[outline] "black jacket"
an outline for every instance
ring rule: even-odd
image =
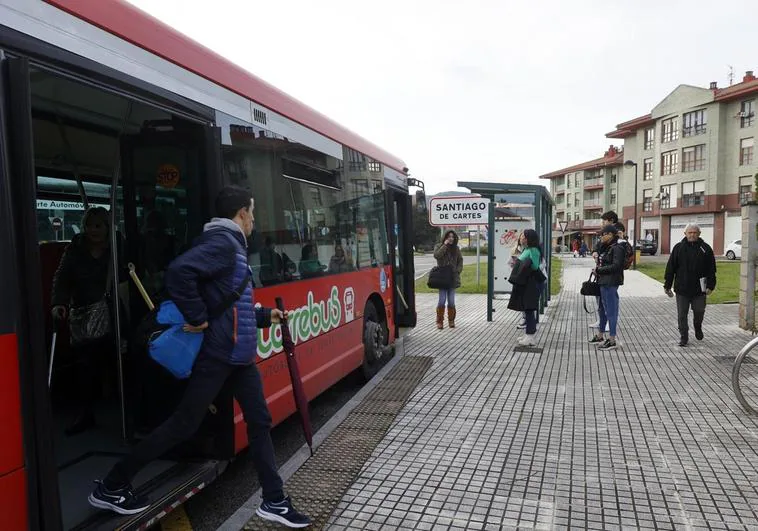
[[[539,306],[540,287],[536,275],[537,271],[532,268],[532,260],[527,257],[524,261],[516,260],[512,270],[511,275],[508,280],[514,286],[509,301],[508,308],[517,311],[526,311],[537,310]]]
[[[616,240],[609,246],[605,247],[599,259],[599,264],[597,268],[597,281],[600,286],[619,286],[624,284],[624,265],[626,254],[624,246],[618,244],[618,240]]]
[[[712,248],[700,238],[695,242],[691,243],[685,238],[674,246],[666,267],[664,289],[672,289],[678,294],[686,296],[695,296],[703,293],[700,284],[700,277],[706,277],[706,288],[713,290],[716,286],[716,265],[715,258]]]
[[[94,258],[90,252],[83,234],[77,234],[67,247],[54,276],[52,291],[52,305],[79,307],[85,306],[99,301],[105,295],[111,252],[107,247],[99,258]]]

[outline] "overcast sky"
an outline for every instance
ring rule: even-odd
[[[428,193],[455,189],[457,180],[536,182],[538,175],[600,156],[612,141],[604,137],[616,124],[647,113],[680,83],[707,87],[710,81],[728,85],[728,64],[734,67],[736,83],[742,80],[745,70],[758,70],[755,0],[624,0],[616,1],[576,0],[474,1],[390,0],[367,2],[356,0],[296,0],[268,2],[243,0],[128,0],[144,10],[403,159],[413,175],[425,181]]]

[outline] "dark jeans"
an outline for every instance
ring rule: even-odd
[[[701,294],[693,296],[688,296],[677,294],[676,296],[678,317],[678,326],[681,337],[687,337],[689,332],[688,319],[690,307],[691,307],[694,315],[693,320],[693,324],[696,330],[702,327],[706,306],[706,294]]]
[[[618,286],[600,286],[601,294],[601,303],[599,306],[599,331],[601,335],[605,332],[606,324],[608,324],[610,336],[615,338],[617,333],[617,325],[619,306]]]
[[[104,481],[106,488],[114,489],[130,483],[140,469],[175,446],[191,437],[199,428],[209,407],[227,381],[232,385],[232,391],[242,410],[248,430],[249,450],[258,474],[262,488],[264,501],[278,501],[283,498],[283,485],[277,469],[270,431],[272,420],[265,401],[260,374],[255,364],[245,366],[231,365],[201,353],[194,367],[182,400],[174,414],[147,437],[134,447],[131,453],[114,466]]]
[[[111,337],[84,345],[72,347],[77,362],[75,378],[76,383],[75,394],[77,405],[80,409],[80,414],[91,414],[101,395],[106,369],[115,356],[115,341]]]
[[[525,331],[527,335],[533,335],[536,333],[537,321],[537,310],[528,310],[523,312],[524,314],[526,327]]]

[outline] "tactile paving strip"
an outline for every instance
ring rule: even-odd
[[[292,477],[285,486],[297,509],[311,517],[313,524],[309,529],[323,529],[332,513],[344,494],[353,483],[371,454],[390,428],[396,417],[433,363],[432,357],[408,356],[401,360],[377,387],[370,392],[364,400],[324,442],[315,453]],[[255,517],[245,526],[245,530],[280,530],[284,527]]]

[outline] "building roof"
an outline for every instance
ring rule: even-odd
[[[648,125],[656,123],[651,114],[647,114],[619,124],[618,123],[615,130],[606,134],[606,138],[622,139],[632,135],[639,129]]]
[[[623,150],[612,145],[603,157],[585,162],[569,167],[554,171],[540,176],[539,179],[551,179],[561,177],[568,173],[585,170],[596,169],[606,167],[623,165]]]
[[[751,75],[751,76],[746,75],[743,82],[721,89],[716,89],[714,96],[714,101],[722,102],[723,101],[728,101],[750,95],[758,94],[758,79]]]
[[[758,95],[758,80],[752,71],[747,71],[741,82],[731,86],[719,89],[718,88],[713,89],[713,102],[725,102],[751,95]],[[618,124],[615,130],[606,134],[606,138],[622,139],[632,135],[639,129],[656,122],[650,113],[649,114]]]

